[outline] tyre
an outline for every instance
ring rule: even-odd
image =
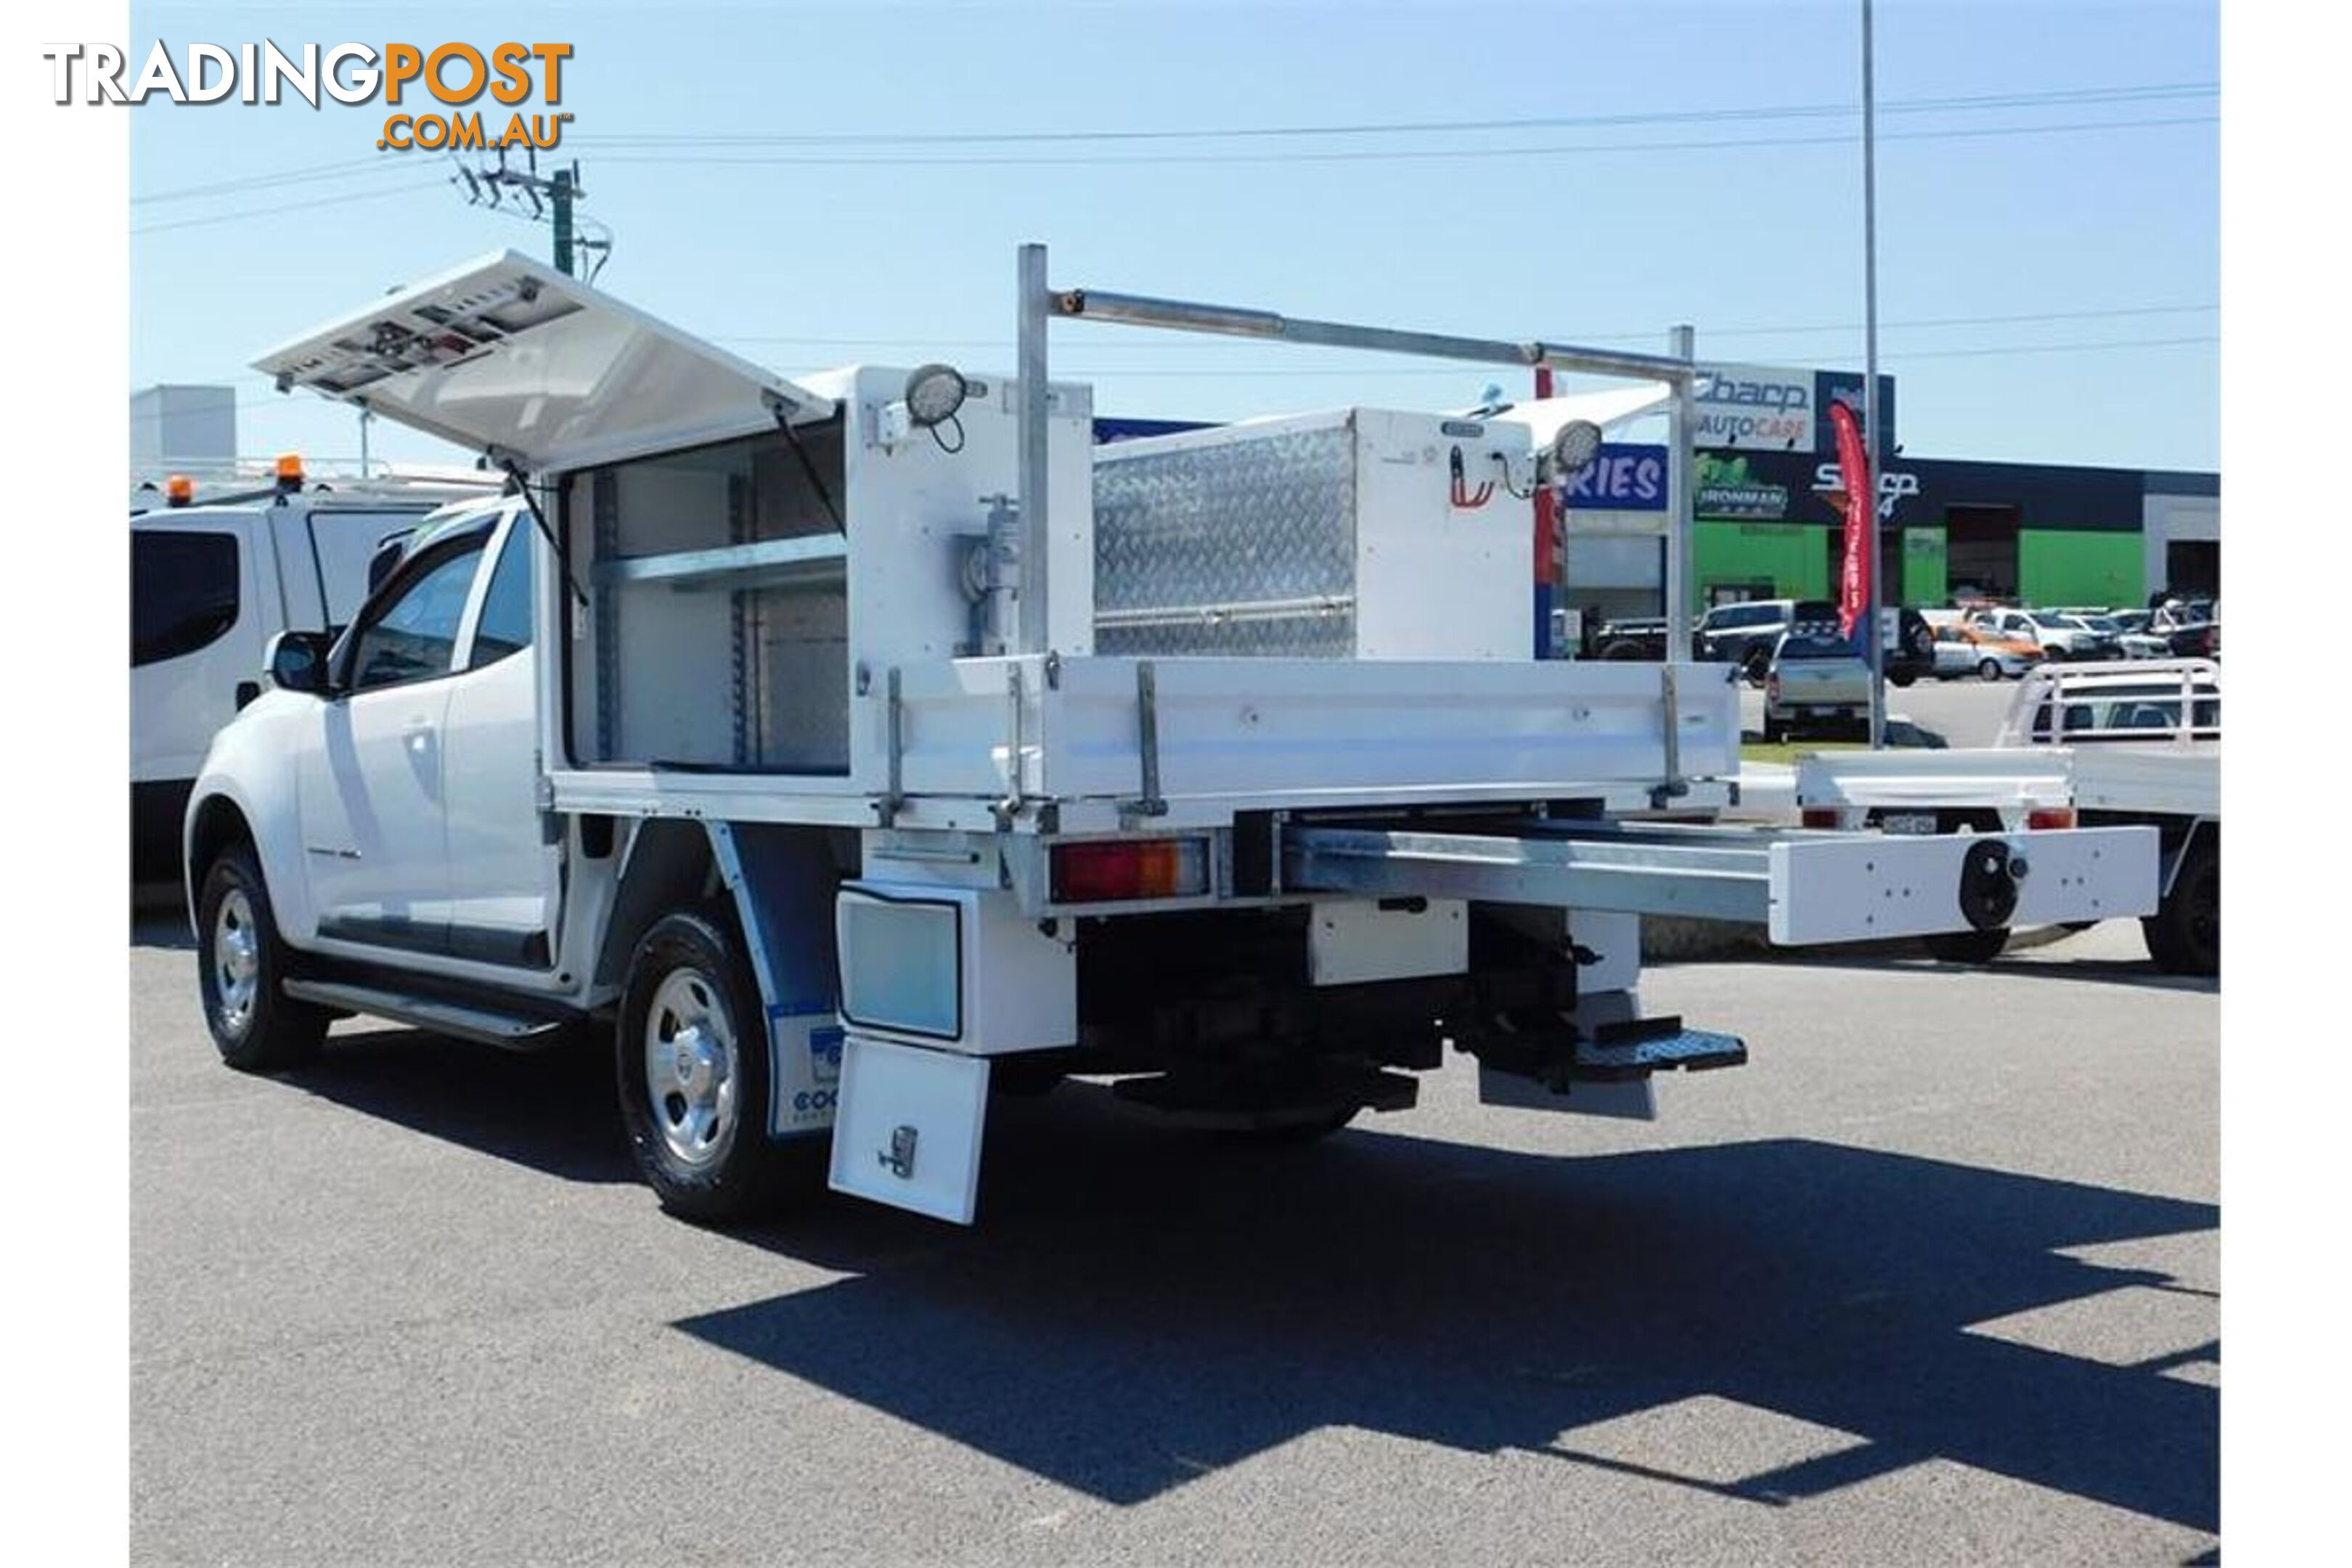
[[[1916,679],[1916,674],[1912,670],[1905,669],[1898,672],[1890,673],[1887,678],[1889,683],[1899,689],[1906,689],[1911,686]]]
[[[1360,1113],[1361,1106],[1350,1106],[1306,1120],[1238,1131],[1229,1135],[1237,1141],[1266,1147],[1297,1146],[1320,1142],[1349,1126]]]
[[[666,1211],[698,1222],[737,1219],[769,1210],[823,1187],[823,1138],[779,1144],[766,1135],[771,1062],[760,994],[732,920],[714,913],[678,912],[657,921],[639,942],[625,978],[614,1045],[622,1121],[636,1166]]]
[[[2157,913],[2141,920],[2144,939],[2151,959],[2166,973],[2197,975],[2217,975],[2220,963],[2220,857],[2218,841],[2210,834],[2200,832],[2189,847]]]
[[[1981,965],[1992,962],[2004,949],[2011,934],[2008,927],[1987,930],[1937,933],[1921,939],[1927,952],[1941,962],[1970,965]]]
[[[1997,660],[1988,658],[1980,662],[1978,668],[1978,672],[1981,679],[1997,683],[2002,677],[2001,667]]]
[[[324,1010],[284,997],[279,987],[288,971],[288,952],[279,936],[264,879],[251,845],[239,841],[227,847],[205,872],[198,900],[198,977],[205,1023],[222,1058],[231,1068],[248,1072],[275,1072],[301,1066],[317,1057],[330,1017]]]
[[[1762,737],[1766,744],[1778,744],[1783,742],[1787,734],[1787,727],[1780,721],[1775,720],[1767,713],[1762,722]]]

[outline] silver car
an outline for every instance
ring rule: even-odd
[[[1766,676],[1762,736],[1772,743],[1801,729],[1850,731],[1867,727],[1873,675],[1865,659],[1834,625],[1797,624],[1780,637],[1773,650]]]

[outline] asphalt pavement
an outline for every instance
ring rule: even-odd
[[[2217,991],[2154,974],[2128,922],[2102,927],[1975,973],[1908,959],[1654,967],[1644,1001],[1748,1038],[1749,1066],[1664,1083],[1654,1124],[1479,1108],[1463,1063],[1424,1079],[1423,1104],[1303,1149],[1244,1148],[1133,1122],[1089,1084],[992,1108],[980,1226],[967,1231],[833,1197],[790,1221],[726,1235],[667,1220],[629,1174],[599,1057],[529,1058],[350,1022],[318,1068],[274,1081],[223,1069],[202,1031],[186,940],[155,919],[131,944],[132,1545],[135,1561],[254,1563],[2171,1563],[2211,1560],[2218,1531]]]

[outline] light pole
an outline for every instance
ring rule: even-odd
[[[1879,478],[1883,458],[1878,392],[1874,195],[1874,114],[1872,0],[1862,0],[1862,72],[1864,181],[1865,363],[1864,398],[1864,426],[1868,486],[1866,636],[1866,664],[1871,673],[1869,742],[1873,750],[1884,748],[1885,723],[1885,655],[1882,609],[1884,531],[1880,509]]]

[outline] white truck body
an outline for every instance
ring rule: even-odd
[[[612,1019],[625,1121],[646,1175],[672,1208],[719,1215],[773,1175],[769,1143],[829,1132],[834,1188],[968,1223],[989,1088],[1061,1069],[1118,1077],[1120,1094],[1165,1116],[1267,1131],[1334,1127],[1360,1108],[1404,1105],[1447,1041],[1478,1058],[1484,1094],[1603,1114],[1649,1114],[1654,1071],[1744,1060],[1737,1039],[1638,1017],[1639,915],[1683,912],[1750,921],[1791,944],[1949,929],[2026,910],[2045,919],[2155,901],[2154,835],[2137,827],[2045,836],[2030,878],[1990,845],[1657,824],[1723,806],[1738,771],[1737,672],[1727,666],[1601,664],[1501,657],[1496,605],[1528,618],[1526,509],[1538,455],[1509,422],[1361,410],[1183,444],[1211,466],[1103,531],[1097,455],[1086,387],[992,375],[961,375],[961,405],[940,416],[919,372],[857,366],[793,385],[509,252],[380,300],[262,359],[264,371],[478,447],[530,482],[517,497],[442,517],[335,647],[288,638],[276,654],[278,684],[217,738],[188,814],[187,852],[208,1016],[229,1060],[274,1066],[333,1007],[520,1046]],[[1229,542],[1185,553],[1187,580],[1139,582],[1124,548],[1192,529]],[[1339,585],[1270,593],[1276,550],[1314,537]],[[1097,637],[1190,637],[1211,626],[1225,654],[1097,653]],[[1284,652],[1299,623],[1343,613],[1347,646],[1320,658]],[[1230,549],[1245,556],[1223,591],[1197,579]],[[1416,553],[1405,574],[1370,561],[1381,541]]]

